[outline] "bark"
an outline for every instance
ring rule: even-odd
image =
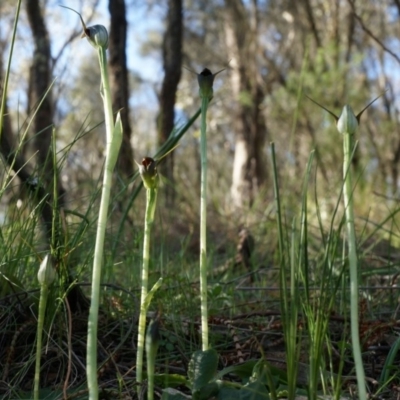
[[[109,68],[111,85],[113,109],[116,114],[120,110],[123,129],[123,141],[119,155],[118,168],[124,177],[129,177],[134,173],[133,154],[131,143],[131,138],[132,132],[129,115],[129,82],[126,53],[127,27],[125,0],[109,0],[109,8],[111,20],[110,26],[109,49]]]
[[[397,9],[397,13],[399,17],[400,15],[400,1],[398,0],[394,0],[394,3]]]
[[[312,5],[311,5],[309,0],[303,0],[302,2],[306,12],[307,18],[308,23],[309,21],[311,31],[315,41],[317,47],[320,48],[321,46],[321,41],[316,24],[314,16],[313,11]]]
[[[51,68],[51,62],[50,43],[48,33],[39,3],[39,0],[33,0],[26,2],[28,18],[34,41],[34,47],[33,59],[30,71],[29,94],[28,92],[30,113],[37,110],[33,123],[34,141],[34,146],[38,153],[39,164],[43,167],[43,177],[45,182],[50,182],[53,177],[53,162],[51,154],[51,142],[53,123],[53,105],[51,91],[46,94],[51,84],[52,77]],[[40,102],[40,107],[37,109]]]
[[[52,94],[50,88],[52,81],[51,55],[49,35],[45,23],[39,1],[37,0],[27,1],[27,14],[33,37],[34,45],[34,50],[32,63],[30,71],[30,78],[28,96],[28,108],[31,108],[30,112],[36,112],[32,127],[35,136],[33,142],[37,154],[40,183],[48,193],[53,193],[52,185],[56,182],[58,186],[57,188],[58,202],[59,206],[63,206],[65,201],[65,191],[57,178],[58,172],[54,169],[51,143],[52,139],[53,121],[53,107]],[[43,215],[46,225],[48,236],[50,233],[49,226],[52,222],[48,220],[49,216]]]
[[[250,206],[254,200],[261,186],[267,182],[266,155],[264,147],[267,135],[266,125],[261,107],[264,97],[264,88],[257,64],[258,50],[258,44],[257,33],[258,25],[257,4],[254,0],[250,19],[247,15],[247,11],[241,0],[225,1],[227,10],[225,24],[227,47],[231,52],[231,85],[234,97],[234,121],[233,126],[236,139],[231,192],[234,207]]]
[[[164,36],[162,52],[163,58],[164,77],[160,95],[160,112],[158,118],[158,137],[160,145],[166,141],[174,128],[175,113],[174,109],[176,100],[176,93],[181,76],[182,60],[182,39],[183,31],[182,0],[169,0],[168,5],[167,24]],[[170,153],[166,158],[163,167],[163,173],[170,183],[166,188],[166,198],[167,204],[172,204],[174,196],[173,183],[174,154]]]

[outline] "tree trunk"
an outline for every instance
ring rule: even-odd
[[[36,115],[33,124],[34,139],[33,144],[38,153],[39,166],[43,167],[42,175],[46,183],[50,182],[53,177],[51,149],[51,143],[53,123],[53,105],[51,91],[46,94],[51,84],[52,77],[51,70],[51,60],[50,43],[48,33],[40,7],[39,0],[26,1],[28,19],[33,36],[34,46],[33,60],[30,70],[29,93],[29,113],[36,111]]]
[[[160,145],[166,141],[173,130],[174,126],[176,93],[181,76],[182,58],[182,37],[183,33],[182,8],[182,0],[168,0],[167,28],[164,35],[163,48],[163,67],[165,72],[160,95],[160,112],[158,118],[158,136]],[[163,174],[168,180],[170,184],[166,188],[166,198],[167,204],[172,204],[174,195],[173,182],[174,154],[170,153],[166,158],[163,167]]]
[[[123,129],[123,141],[119,155],[118,166],[119,171],[125,176],[128,177],[132,175],[134,171],[133,160],[133,155],[131,143],[131,136],[132,132],[129,117],[129,84],[126,54],[127,23],[126,18],[126,9],[124,0],[109,0],[109,8],[111,20],[110,26],[109,49],[109,65],[111,85],[113,109],[115,113],[120,110]]]
[[[252,15],[249,19],[244,5],[241,0],[226,0],[226,9],[225,28],[227,47],[231,52],[231,85],[233,93],[235,111],[234,116],[235,150],[231,192],[234,207],[242,207],[251,205],[255,198],[259,189],[267,181],[266,156],[264,146],[267,134],[264,118],[261,107],[264,97],[263,85],[257,64],[258,40],[257,36],[258,22],[256,1],[253,0]]]
[[[30,76],[28,98],[28,107],[30,112],[36,112],[32,127],[34,134],[34,146],[38,153],[39,176],[43,185],[48,193],[53,193],[52,185],[56,183],[59,184],[57,190],[59,199],[58,203],[61,207],[65,201],[64,197],[65,191],[62,187],[58,179],[53,179],[57,173],[54,168],[53,162],[52,145],[51,147],[53,124],[53,104],[50,86],[52,82],[51,53],[49,36],[38,0],[31,0],[26,2],[28,18],[32,33],[35,47],[34,50],[32,64],[30,70]],[[50,225],[50,221],[46,220],[46,226]]]

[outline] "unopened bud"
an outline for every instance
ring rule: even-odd
[[[200,97],[207,97],[210,101],[213,96],[213,88],[214,76],[209,69],[205,68],[199,75],[198,73],[198,81],[200,89],[199,90]]]
[[[95,48],[102,47],[105,49],[109,48],[108,47],[109,37],[107,29],[102,25],[93,25],[95,26],[87,27],[84,26],[84,31],[81,37],[86,37],[90,44],[94,46]]]
[[[56,277],[56,272],[54,268],[49,255],[47,254],[42,261],[39,268],[38,275],[38,280],[40,285],[47,285],[47,286],[51,285],[54,281]]]
[[[151,320],[147,329],[145,347],[146,345],[146,351],[148,359],[155,360],[160,340],[160,334],[159,330],[160,326],[160,315],[161,314],[157,313],[154,319]]]
[[[143,181],[144,185],[147,189],[156,189],[158,184],[158,175],[156,165],[156,161],[150,157],[145,157],[144,159],[143,157],[141,164],[137,163],[136,164],[138,165],[140,174]]]
[[[82,38],[86,37],[91,45],[96,48],[102,47],[106,50],[108,47],[109,37],[107,29],[102,25],[95,25],[91,27],[87,27],[81,15],[76,11],[69,7],[63,6],[61,4],[61,7],[68,9],[76,13],[79,17],[81,21],[83,32],[81,36]]]
[[[337,122],[337,128],[340,134],[347,134],[354,135],[359,125],[358,120],[354,113],[352,109],[349,105],[345,105],[343,108],[342,112]]]
[[[212,74],[209,69],[205,68],[201,73],[197,75],[198,79],[199,87],[200,87],[199,92],[201,98],[207,97],[210,101],[211,100],[213,96],[213,86],[214,80],[216,75],[223,71],[224,69],[217,72],[218,73]]]

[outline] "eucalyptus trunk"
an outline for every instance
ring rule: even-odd
[[[121,120],[123,128],[123,144],[121,148],[117,165],[119,171],[123,176],[127,177],[131,176],[134,172],[133,152],[131,144],[132,129],[131,128],[129,112],[129,83],[126,52],[127,32],[128,27],[126,17],[126,9],[125,0],[109,0],[110,19],[109,52],[109,70],[113,110],[115,114],[120,111]]]
[[[43,15],[43,11],[38,0],[31,0],[26,3],[26,7],[29,23],[32,33],[34,44],[34,52],[30,72],[30,76],[28,92],[29,104],[29,113],[36,112],[35,117],[32,125],[34,138],[33,142],[37,157],[39,168],[39,177],[41,185],[45,187],[48,193],[56,193],[58,206],[63,206],[65,191],[60,183],[53,161],[52,145],[51,144],[54,125],[53,124],[54,109],[51,88],[53,78],[51,65],[52,61],[51,56],[50,39]],[[42,216],[44,220],[48,237],[52,228],[52,213],[46,211],[48,205],[42,205]],[[56,191],[53,190],[53,185],[57,185]],[[47,202],[51,203],[52,199]]]
[[[257,62],[257,56],[259,51],[258,36],[258,19],[257,2],[253,0],[250,13],[241,0],[226,0],[225,33],[227,47],[230,52],[231,64],[231,85],[234,100],[233,127],[235,138],[235,151],[231,190],[232,203],[236,207],[243,207],[250,206],[255,199],[261,186],[265,184],[267,180],[265,143],[267,136],[266,124],[262,108],[264,97],[264,89]]]
[[[174,127],[175,113],[174,109],[176,100],[176,93],[181,76],[182,60],[183,11],[182,0],[168,0],[168,13],[166,19],[167,26],[165,31],[162,50],[163,58],[164,77],[160,95],[160,110],[158,118],[158,136],[160,144],[166,142]],[[174,197],[173,180],[174,158],[174,153],[171,153],[165,160],[163,168],[163,174],[169,182],[165,189],[166,198],[167,204],[172,204]]]

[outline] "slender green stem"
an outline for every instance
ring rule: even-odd
[[[52,134],[52,151],[51,156],[52,154],[53,170],[53,213],[52,218],[51,247],[53,251],[57,248],[57,243],[59,231],[58,228],[58,219],[59,215],[58,210],[58,178],[57,161],[56,138],[56,132],[53,127]]]
[[[49,286],[53,283],[56,277],[56,272],[53,266],[52,260],[49,255],[46,255],[40,264],[40,265],[37,277],[41,288],[40,294],[38,314],[37,334],[36,353],[35,375],[34,380],[34,399],[39,400],[40,368],[42,344],[42,338],[45,315],[48,295],[49,290]]]
[[[141,301],[138,331],[137,353],[136,364],[136,379],[139,384],[143,381],[143,360],[146,323],[146,316],[148,305],[146,301],[148,290],[148,278],[150,255],[150,247],[151,231],[154,220],[157,196],[157,190],[154,186],[150,188],[147,188],[147,198],[145,220],[143,251],[143,259],[141,283]]]
[[[399,336],[394,343],[393,343],[384,363],[380,377],[379,382],[381,386],[386,385],[388,384],[390,380],[395,378],[396,374],[393,374],[393,370],[396,368],[394,364],[396,356],[398,355],[400,348],[400,340]]]
[[[351,169],[351,156],[354,146],[354,142],[353,135],[346,131],[343,138],[344,147],[344,162],[343,166],[344,182],[343,194],[346,218],[346,222],[348,239],[348,254],[350,273],[350,302],[351,324],[351,330],[353,353],[355,363],[358,386],[359,391],[358,395],[360,399],[367,399],[365,383],[365,376],[362,358],[359,334],[358,295],[358,263],[356,246],[354,209],[353,208]]]
[[[157,314],[155,319],[151,321],[148,327],[146,335],[146,344],[147,366],[147,375],[148,383],[147,400],[154,400],[154,391],[155,375],[154,377],[155,369],[155,365],[156,357],[159,345],[159,315]]]
[[[41,360],[42,344],[42,337],[45,315],[46,308],[49,289],[47,284],[42,284],[41,286],[39,303],[38,318],[37,331],[36,354],[35,372],[34,383],[34,400],[39,400],[40,371]]]
[[[292,228],[292,247],[290,251],[287,248],[284,238],[285,233],[283,228],[281,199],[278,179],[278,175],[276,159],[275,144],[271,142],[271,156],[276,212],[278,236],[279,256],[279,271],[280,293],[280,302],[282,313],[286,352],[286,358],[288,369],[288,399],[291,400],[295,398],[296,393],[298,362],[298,358],[295,358],[297,353],[296,348],[300,348],[297,344],[297,315],[298,309],[297,304],[297,296],[291,299],[288,293],[288,274],[286,270],[286,264],[290,262],[291,269],[290,284],[291,282],[290,291],[291,296],[295,293],[295,278],[294,274],[295,262],[295,254],[297,250],[295,246],[295,221],[293,221]],[[291,319],[294,315],[295,320]]]
[[[89,399],[94,400],[98,400],[97,365],[97,340],[98,316],[100,297],[101,267],[102,269],[104,243],[108,212],[113,172],[117,160],[122,138],[122,129],[120,124],[120,120],[117,116],[117,123],[114,127],[112,108],[110,87],[108,78],[107,67],[106,52],[103,47],[98,47],[102,84],[101,93],[103,98],[105,119],[106,135],[107,140],[105,168],[104,172],[101,198],[98,221],[93,265],[92,278],[91,303],[89,312],[88,331],[87,354],[87,374],[89,393]]]
[[[290,298],[287,294],[281,295],[284,306],[282,309],[283,314],[286,355],[286,359],[288,372],[288,400],[294,399],[296,394],[296,387],[297,383],[299,354],[300,350],[298,335],[298,315],[300,307],[298,288],[299,286],[298,277],[299,266],[298,253],[299,251],[297,225],[296,218],[293,218],[292,222],[291,235],[290,262]],[[281,291],[286,289],[283,284],[284,280],[288,279],[286,268],[284,265],[281,273]]]
[[[365,110],[373,104],[381,96],[379,96],[371,102],[356,116],[349,105],[345,105],[339,117],[318,103],[311,99],[309,99],[325,110],[334,117],[338,130],[343,136],[344,161],[343,166],[344,181],[343,192],[348,240],[348,255],[350,274],[350,302],[351,324],[351,334],[358,389],[359,390],[358,397],[361,399],[367,399],[366,391],[364,367],[363,366],[359,332],[358,297],[358,264],[355,233],[355,223],[352,194],[351,163],[353,152],[355,148],[354,135],[359,125],[360,119]]]
[[[153,400],[154,398],[154,387],[155,379],[154,375],[155,367],[155,358],[156,354],[151,350],[150,349],[147,353],[147,374],[148,384],[147,399],[149,400]],[[147,344],[146,342],[146,346],[147,348]]]
[[[202,350],[205,351],[209,349],[208,336],[208,318],[207,295],[207,256],[206,239],[207,217],[207,156],[206,121],[209,98],[205,96],[202,97],[201,116],[201,191],[200,214],[200,286],[201,308],[202,343]]]
[[[101,74],[101,93],[103,100],[104,107],[105,125],[106,130],[107,146],[111,146],[114,128],[114,124],[112,107],[111,92],[108,75],[107,59],[105,47],[99,47],[98,50],[99,62]],[[119,148],[117,152],[118,154]]]

